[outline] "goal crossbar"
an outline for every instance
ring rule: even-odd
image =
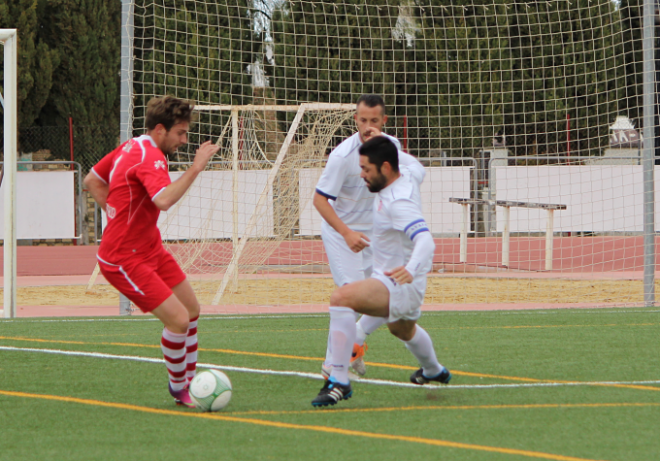
[[[196,105],[194,108],[195,111],[231,111],[235,110],[248,111],[271,111],[294,112],[298,112],[303,106],[305,111],[305,112],[329,110],[348,110],[355,109],[355,104],[323,103],[306,103],[299,105]]]

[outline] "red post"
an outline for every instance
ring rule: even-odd
[[[570,162],[570,114],[568,114],[566,115],[567,121],[567,157]]]
[[[407,146],[408,132],[407,127],[408,129],[407,119],[407,115],[403,115],[403,150],[407,152],[408,151]]]
[[[73,134],[73,130],[72,117],[69,117],[69,127],[70,155],[70,159],[72,163],[74,160],[74,151]],[[76,223],[75,216],[76,212],[75,211],[75,203],[74,206],[74,229],[76,229],[77,221]],[[73,246],[77,245],[77,239],[73,238]],[[74,172],[74,166],[75,165],[71,164],[70,169]],[[82,233],[82,228],[77,230]]]
[[[69,117],[69,128],[70,148],[70,159],[72,163],[74,160],[74,147],[73,134],[73,130],[72,117]],[[74,166],[72,165],[71,164],[71,168],[72,172],[74,170]]]

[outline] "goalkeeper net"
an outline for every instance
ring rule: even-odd
[[[642,78],[641,7],[635,3],[600,0],[525,2],[490,0],[344,0],[337,2],[266,0],[181,0],[133,1],[132,92],[134,131],[141,132],[149,98],[169,94],[194,101],[200,115],[187,147],[172,164],[173,178],[189,163],[196,145],[209,138],[221,145],[221,152],[179,206],[162,218],[163,237],[197,285],[203,303],[219,307],[250,305],[263,312],[276,306],[326,306],[333,287],[320,238],[320,221],[310,202],[327,153],[354,130],[351,111],[359,95],[371,92],[385,97],[389,119],[384,131],[399,138],[404,148],[428,167],[422,190],[424,212],[437,244],[426,300],[427,305],[582,305],[631,305],[642,302],[643,238],[641,135],[643,107]]]

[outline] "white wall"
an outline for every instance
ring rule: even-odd
[[[20,171],[16,174],[17,210],[17,239],[70,239],[75,238],[75,206],[74,171],[66,171],[24,172]],[[4,239],[4,192],[6,183],[4,180],[0,192],[0,239]]]
[[[420,188],[422,198],[423,214],[432,233],[435,234],[454,233],[458,234],[461,230],[462,212],[462,206],[449,202],[449,198],[470,198],[470,167],[431,167],[426,169],[427,174]]]
[[[579,231],[592,232],[641,232],[643,228],[643,179],[642,165],[590,165],[588,166],[510,166],[494,167],[497,200],[507,200],[531,202],[565,204],[568,209],[554,212],[554,229],[558,232]],[[511,232],[536,232],[545,230],[547,213],[545,210],[518,208],[511,208]],[[658,207],[658,183],[660,179],[656,167],[656,229],[660,221],[660,207]],[[497,230],[502,231],[504,226],[502,208],[497,208]]]
[[[449,197],[460,197],[469,198],[470,190],[470,167],[432,167],[426,169],[427,174],[421,186],[423,213],[432,233],[436,234],[460,232],[462,213],[461,206],[449,202]],[[322,219],[312,204],[315,187],[322,172],[320,169],[301,169],[299,173],[299,188],[301,209],[300,214],[300,235],[320,235]]]
[[[164,240],[200,239],[211,238],[231,238],[233,234],[233,194],[232,183],[233,173],[229,171],[206,171],[200,174],[184,198],[174,207],[167,212],[161,212],[159,220],[159,227]],[[242,237],[255,208],[260,195],[266,186],[269,170],[238,171],[238,236]],[[274,235],[273,216],[273,198],[272,189],[268,191],[267,199],[259,213],[257,225],[250,236],[270,236]],[[184,172],[169,172],[173,182]]]
[[[313,206],[312,199],[315,192],[316,185],[322,173],[323,168],[308,168],[299,170],[299,198],[300,202],[299,231],[300,235],[308,236],[321,234],[321,224],[323,220],[320,215]]]

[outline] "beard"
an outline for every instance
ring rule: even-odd
[[[172,160],[176,151],[176,149],[173,149],[172,146],[165,146],[161,147],[161,152],[165,155],[168,160]]]
[[[370,181],[365,181],[370,192],[377,193],[384,189],[386,185],[387,181],[386,177],[382,174],[378,174],[378,175]]]

